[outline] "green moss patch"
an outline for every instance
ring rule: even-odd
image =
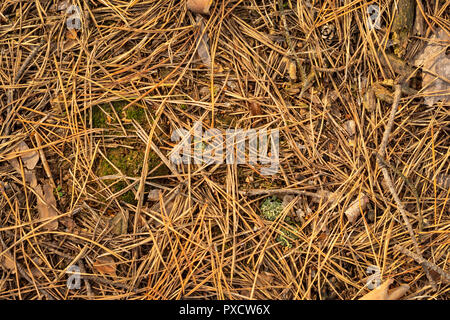
[[[112,125],[118,124],[117,117],[118,115],[124,125],[129,124],[133,119],[143,126],[147,125],[145,109],[137,105],[133,105],[127,108],[124,108],[130,103],[127,101],[121,100],[110,103],[102,104],[98,106],[94,106],[92,110],[92,121],[93,127],[100,128],[107,128]],[[117,115],[116,117],[115,112]]]
[[[118,168],[124,175],[132,177],[140,177],[142,170],[142,166],[144,159],[144,149],[130,149],[122,147],[111,149],[109,149],[106,156],[109,161],[108,161],[102,157],[99,161],[95,171],[96,175],[100,177],[119,174],[117,170],[114,167]],[[112,185],[111,188],[114,193],[118,192],[127,187],[126,181],[106,180],[105,182]],[[161,162],[158,156],[154,153],[150,152],[148,163],[149,173],[161,163]],[[120,196],[120,199],[129,203],[135,203],[134,194],[132,190],[130,190]],[[156,169],[152,174],[152,176],[160,176],[169,174],[169,169],[163,164]]]
[[[268,220],[273,221],[279,216],[283,209],[282,201],[276,197],[274,196],[272,197],[267,198],[262,202],[261,207],[261,216]]]
[[[288,229],[283,227],[279,236],[278,234],[277,240],[281,245],[288,248],[292,248],[292,242],[297,239],[298,239],[298,237]]]

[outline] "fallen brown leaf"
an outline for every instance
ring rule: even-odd
[[[392,279],[388,279],[378,287],[374,289],[359,299],[360,300],[398,300],[403,297],[410,288],[408,284],[403,284],[393,289],[389,290],[389,286],[395,281]]]
[[[77,31],[78,30],[72,29],[68,29],[66,32],[66,39],[71,40],[77,39],[78,36]]]
[[[382,283],[382,284],[365,295],[358,300],[387,300],[389,286],[393,283],[394,279],[387,279],[386,281]]]
[[[253,116],[262,115],[262,113],[261,108],[259,104],[255,102],[249,102],[249,106],[250,114]]]
[[[113,225],[112,232],[116,235],[127,234],[128,223],[128,219],[129,215],[127,210],[123,210],[123,211],[117,213],[111,221],[112,227]]]
[[[446,53],[446,49],[450,40],[450,37],[444,30],[440,29],[431,38],[428,44],[415,59],[414,65],[423,69],[423,77],[422,86],[426,88],[424,92],[427,96],[425,96],[425,104],[431,106],[438,101],[448,102],[450,95],[450,85],[448,81],[450,78],[450,58]]]
[[[116,267],[115,262],[113,258],[109,256],[101,256],[103,257],[98,257],[94,263],[93,268],[97,271],[103,274],[106,274],[114,276],[116,275]]]
[[[187,8],[192,11],[196,13],[207,14],[209,13],[209,9],[212,3],[212,0],[187,0]]]
[[[388,300],[398,300],[403,297],[410,288],[410,286],[406,284],[403,284],[398,287],[393,289],[388,292]]]

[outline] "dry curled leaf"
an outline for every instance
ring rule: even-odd
[[[249,106],[250,114],[253,116],[262,115],[262,113],[261,108],[259,104],[255,102],[249,102]]]
[[[414,65],[422,68],[424,72],[423,75],[422,86],[426,88],[424,92],[425,96],[425,104],[431,106],[435,103],[440,100],[446,103],[449,101],[450,93],[450,86],[449,82],[450,76],[450,58],[446,53],[446,49],[450,40],[450,36],[444,30],[440,29],[431,38],[428,44],[415,59]]]
[[[0,265],[4,267],[5,269],[11,271],[14,275],[15,271],[15,263],[13,257],[9,252],[10,251],[5,251],[1,257],[0,255]]]
[[[390,300],[398,300],[403,297],[410,288],[410,286],[406,284],[403,284],[398,287],[393,289],[388,292],[388,296],[387,299]]]
[[[26,169],[28,168],[23,168],[23,172],[26,183],[32,188],[35,189],[37,185],[37,179],[34,171]],[[16,159],[18,158],[14,158],[7,161],[19,174],[22,174],[22,170],[18,160]]]
[[[115,235],[127,234],[128,223],[128,219],[129,215],[127,210],[123,210],[123,211],[117,213],[113,219],[112,219],[111,223],[113,227],[112,230]]]
[[[212,0],[187,0],[187,8],[192,11],[196,13],[207,14],[209,13],[209,9],[212,3]]]
[[[408,284],[403,284],[389,291],[389,286],[395,281],[392,279],[387,279],[385,282],[362,297],[358,300],[398,300],[403,297],[410,288]]]
[[[36,175],[34,172],[27,169],[24,169],[24,173],[25,181],[29,184],[31,188],[35,189],[38,184],[37,181]]]
[[[35,167],[40,158],[39,157],[39,153],[36,151],[23,152],[30,149],[27,144],[23,141],[21,141],[18,145],[16,151],[20,152],[21,154],[20,156],[26,168],[32,171]]]
[[[113,258],[109,256],[103,256],[97,258],[93,265],[93,268],[100,273],[115,276],[116,274],[116,267],[115,262]]]
[[[345,212],[345,214],[348,218],[349,222],[353,224],[357,219],[360,214],[360,210],[364,210],[366,206],[369,201],[368,197],[363,193],[361,193],[358,198],[358,199],[353,202],[348,208]]]
[[[355,135],[356,131],[356,124],[354,120],[347,120],[343,125],[344,128],[350,136],[351,136]]]
[[[78,30],[72,29],[68,29],[66,32],[65,36],[67,40],[73,40],[77,39],[78,36],[77,31]]]
[[[160,190],[158,189],[153,189],[149,191],[148,196],[148,200],[151,201],[159,201]]]

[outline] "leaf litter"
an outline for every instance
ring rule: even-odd
[[[65,21],[71,1],[7,2],[2,6],[0,32],[0,210],[0,297],[7,299],[98,299],[122,297],[129,299],[383,299],[445,299],[448,289],[448,174],[448,76],[446,50],[449,17],[441,3],[431,6],[423,0],[416,16],[424,15],[423,31],[389,30],[393,20],[392,0],[377,1],[382,17],[379,29],[367,30],[367,3],[332,1],[209,1],[141,1],[126,3],[115,1],[78,4],[83,15],[81,30],[68,30]],[[274,176],[261,175],[261,164],[211,165],[193,163],[176,165],[167,160],[176,143],[171,138],[178,128],[189,130],[199,119],[207,129],[278,129],[280,134],[279,171]],[[74,264],[84,268],[80,289],[64,291],[68,275],[54,276]],[[365,270],[372,265],[380,265],[380,279],[394,279],[371,291],[367,287]],[[398,82],[402,82],[398,108],[394,109]],[[422,210],[423,230],[419,230],[418,209]],[[382,163],[375,158],[383,145]],[[411,0],[401,0],[408,8],[408,22]],[[435,283],[434,287],[427,274],[431,270]],[[409,225],[399,216],[405,212]]]
[[[444,104],[448,104],[450,96],[450,58],[448,52],[448,47],[450,43],[450,36],[444,29],[437,29],[435,34],[428,40],[426,45],[414,60],[414,65],[423,69],[423,76],[422,85],[425,89],[422,92],[425,102],[429,107],[441,100]]]

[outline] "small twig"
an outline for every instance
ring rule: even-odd
[[[56,185],[53,179],[53,178],[49,165],[42,147],[42,140],[38,133],[36,133],[35,136],[36,143],[39,149],[38,151],[43,165],[44,170],[50,180],[50,185],[51,183],[52,188],[56,188]]]
[[[306,81],[307,79],[305,71],[299,58],[296,52],[292,42],[287,24],[286,18],[283,11],[283,2],[284,1],[280,0],[278,2],[279,6],[280,14],[284,29],[284,33],[286,41],[288,45],[289,49],[294,56],[296,61],[297,70],[299,70],[302,83],[306,86]]]
[[[395,116],[397,112],[399,103],[401,96],[401,85],[396,85],[395,87],[394,100],[393,102],[391,111],[388,122],[385,129],[380,147],[378,152],[381,158],[384,158],[388,141],[394,122]]]
[[[405,248],[404,248],[397,244],[397,245],[394,246],[394,249],[413,259],[418,263],[423,266],[425,266],[429,269],[434,271],[440,275],[441,275],[445,282],[450,282],[450,274],[446,272],[438,266],[426,260],[420,256],[416,254]]]
[[[92,275],[83,275],[83,279],[87,279],[95,281],[95,282],[116,287],[122,289],[126,290],[130,290],[134,292],[136,292],[136,289],[130,287],[124,284],[112,281],[98,276]]]
[[[419,230],[423,232],[423,220],[422,213],[420,205],[420,200],[419,195],[416,189],[406,176],[405,176],[398,170],[389,164],[389,162],[385,161],[379,154],[375,152],[375,154],[378,160],[381,164],[381,165],[386,167],[389,168],[395,172],[401,177],[413,194],[414,198],[415,197],[418,214]]]
[[[323,72],[329,72],[331,73],[343,71],[347,69],[348,67],[349,66],[344,66],[333,68],[326,68],[320,67],[313,65],[312,64],[312,69],[313,67],[316,71]]]
[[[81,258],[79,261],[79,265],[81,273],[82,273],[83,277],[82,277],[86,287],[87,293],[89,297],[92,297],[93,295],[92,289],[88,279],[90,278],[83,276],[86,275],[86,270],[83,262]]]

